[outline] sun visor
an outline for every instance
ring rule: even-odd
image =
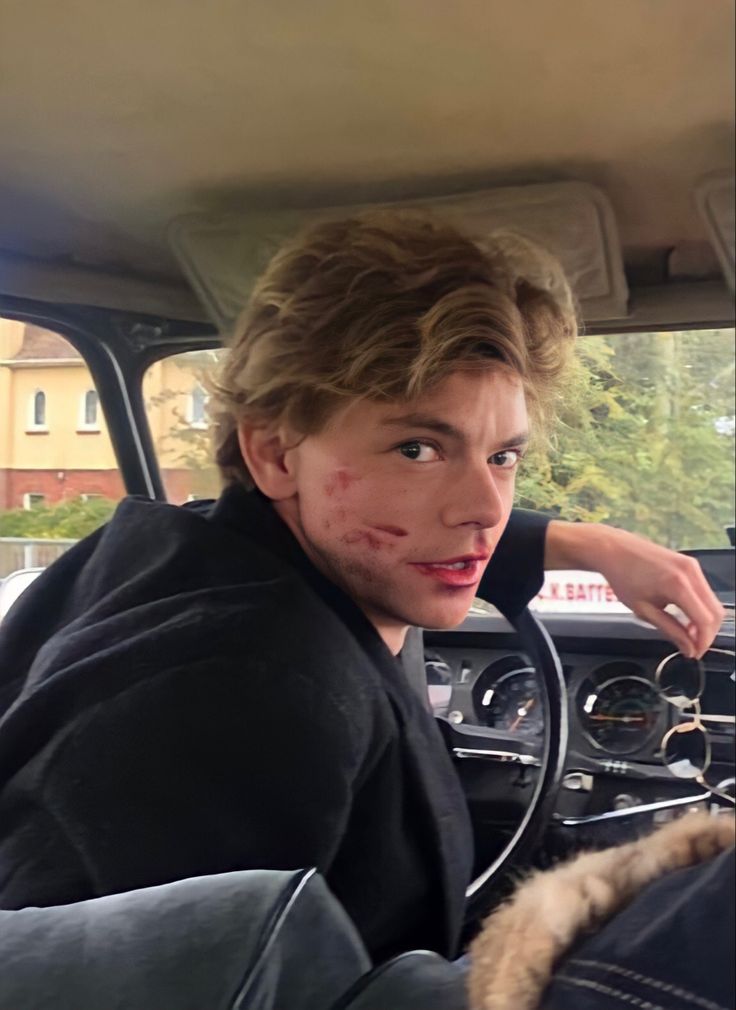
[[[736,177],[732,174],[721,174],[707,177],[696,187],[695,194],[696,203],[707,230],[709,238],[716,252],[727,283],[732,292],[736,292],[736,216],[735,205]]]
[[[606,197],[596,188],[586,183],[570,182],[488,190],[464,195],[380,205],[384,207],[429,210],[479,241],[496,230],[514,231],[541,244],[559,258],[576,295],[583,317],[588,323],[620,319],[627,316],[628,292],[615,218]],[[191,285],[214,322],[224,332],[229,331],[248,298],[254,280],[282,242],[305,224],[348,215],[369,209],[368,204],[314,209],[255,211],[216,216],[190,215],[174,221],[169,232],[170,243]]]

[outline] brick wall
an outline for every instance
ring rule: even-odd
[[[54,504],[65,499],[78,497],[83,494],[96,494],[114,500],[122,498],[126,493],[119,471],[115,470],[42,470],[0,469],[0,509],[5,510],[23,507],[24,495],[30,493],[44,494],[45,504]],[[179,504],[186,500],[191,491],[193,477],[188,470],[162,470],[162,475],[168,498],[172,503]]]

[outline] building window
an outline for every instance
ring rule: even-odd
[[[33,420],[34,426],[45,426],[46,422],[46,397],[44,391],[37,391],[34,396]]]
[[[207,395],[205,391],[201,386],[196,385],[190,394],[189,398],[188,421],[193,427],[204,428],[207,426],[206,408],[207,408]]]
[[[90,390],[85,393],[84,402],[84,424],[91,426],[97,424],[98,400],[97,392],[94,390]]]
[[[83,395],[81,399],[79,412],[78,427],[78,431],[86,431],[99,432],[99,400],[97,392],[93,389],[89,389]]]
[[[28,510],[43,506],[45,501],[45,495],[41,493],[36,493],[31,492],[23,494],[23,509]]]
[[[36,390],[32,396],[29,404],[28,431],[47,431],[46,416],[46,394],[41,390]]]

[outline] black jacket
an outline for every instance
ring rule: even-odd
[[[352,916],[374,957],[421,946],[452,954],[458,937],[473,851],[465,802],[436,726],[375,630],[351,600],[315,570],[268,502],[233,486],[207,512],[136,499],[123,500],[109,524],[74,547],[38,578],[11,611],[0,630],[0,906],[6,908],[64,903],[182,878],[243,868],[317,866]],[[545,520],[531,513],[516,513],[484,578],[483,595],[509,613],[521,609],[541,583]]]

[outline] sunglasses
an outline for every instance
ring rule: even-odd
[[[706,728],[703,724],[700,702],[705,686],[706,665],[702,660],[689,659],[678,652],[664,658],[656,669],[655,678],[661,696],[681,712],[693,711],[691,720],[674,726],[664,735],[661,745],[661,751],[664,764],[675,777],[696,781],[712,794],[735,804],[736,800],[727,793],[707,783],[704,776],[711,763],[711,744]],[[707,715],[707,721],[731,724],[736,723],[736,717],[727,715]],[[706,656],[714,654],[734,658],[734,651],[719,649],[710,649]]]

